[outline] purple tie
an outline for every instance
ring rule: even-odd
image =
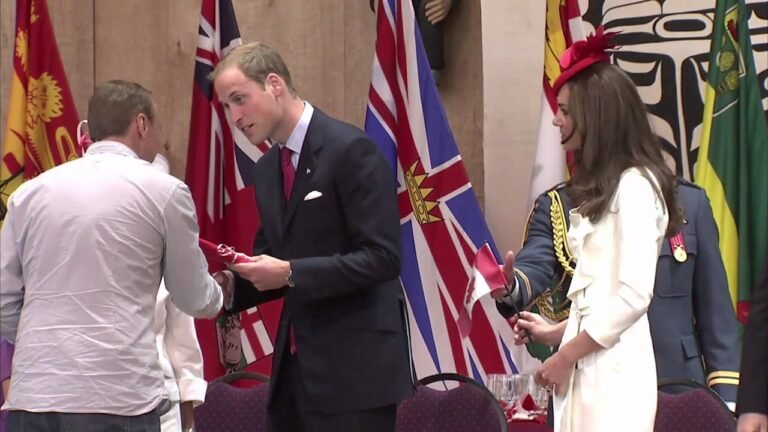
[[[289,201],[296,174],[296,170],[292,163],[291,158],[293,152],[285,146],[280,149],[281,163],[281,167],[283,178],[284,195],[287,203]]]
[[[291,158],[293,152],[288,147],[284,146],[280,149],[281,161],[281,167],[283,178],[284,195],[287,203],[290,199],[290,198],[296,174],[296,170],[292,163]],[[291,354],[296,354],[296,349],[295,336],[292,324],[290,324],[289,333],[289,345]]]

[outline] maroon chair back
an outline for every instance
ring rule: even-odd
[[[196,432],[266,432],[267,428],[266,420],[269,391],[268,377],[248,372],[238,372],[218,378],[210,383],[207,390],[205,403],[194,409],[195,428]],[[252,379],[263,383],[253,387],[243,388],[235,387],[232,382],[245,379]]]
[[[503,411],[494,396],[481,384],[470,378],[461,375],[445,373],[429,376],[419,381],[415,394],[401,404],[398,409],[396,432],[461,432],[465,431],[480,432],[503,432],[509,430]],[[457,381],[459,385],[447,390],[443,390],[427,387],[427,385],[445,381]]]
[[[659,386],[658,404],[654,432],[727,432],[736,430],[736,418],[716,392],[703,385],[692,381],[674,381],[664,380]],[[680,386],[688,386],[690,390],[682,393],[672,394],[663,392],[664,387],[675,387],[679,390]]]

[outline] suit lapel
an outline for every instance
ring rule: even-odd
[[[290,200],[287,205],[283,220],[283,230],[287,229],[299,205],[308,191],[308,187],[311,179],[315,172],[317,164],[317,154],[322,147],[323,139],[323,132],[324,114],[316,108],[310,121],[304,141],[296,172],[296,176]]]

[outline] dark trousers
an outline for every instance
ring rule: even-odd
[[[358,411],[335,414],[326,414],[314,412],[308,405],[304,385],[295,356],[286,353],[283,362],[279,376],[280,382],[276,384],[272,404],[268,412],[268,430],[274,432],[394,432],[397,408],[395,404],[362,411]]]
[[[123,416],[103,414],[84,414],[48,412],[40,413],[24,411],[9,411],[6,425],[7,431],[20,432],[161,432],[158,411],[153,410],[148,413],[136,416]]]

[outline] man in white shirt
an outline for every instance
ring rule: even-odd
[[[173,303],[163,281],[161,281],[155,309],[155,330],[160,362],[163,371],[165,387],[168,393],[171,409],[160,417],[161,432],[179,432],[192,429],[194,422],[194,407],[204,402],[207,386],[203,373],[203,359],[197,336],[193,318],[179,310]],[[169,162],[163,155],[158,154],[152,164],[164,174],[169,174]]]
[[[163,278],[177,308],[196,317],[214,317],[220,309],[223,300],[219,286],[207,272],[206,261],[199,247],[195,209],[189,190],[181,181],[157,171],[150,163],[157,154],[162,128],[150,92],[137,84],[113,80],[97,88],[89,103],[89,130],[94,141],[83,158],[60,165],[21,185],[9,200],[6,218],[0,236],[0,333],[16,344],[10,396],[6,403],[9,430],[102,432],[108,430],[159,431],[158,407],[167,396],[156,349],[153,314],[159,282]]]

